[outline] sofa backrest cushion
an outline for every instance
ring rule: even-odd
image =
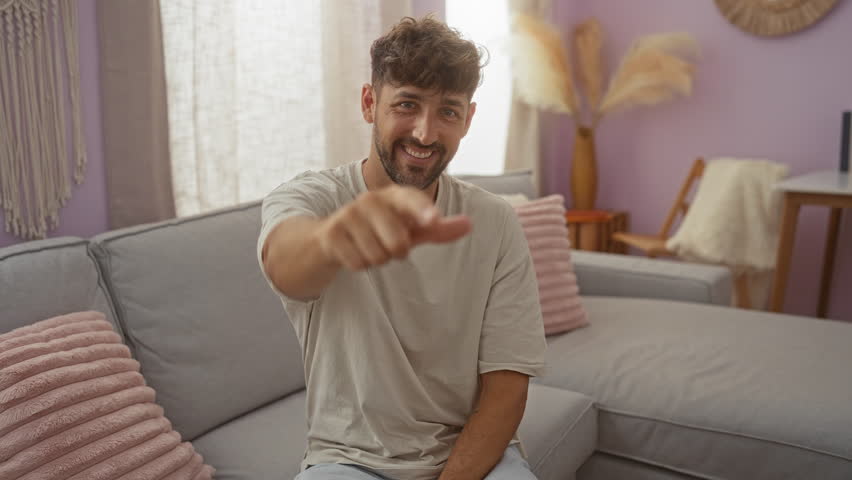
[[[305,387],[300,347],[280,301],[264,280],[255,257],[255,247],[260,228],[260,203],[252,203],[197,216],[105,233],[92,239],[92,248],[105,274],[126,339],[148,382],[158,393],[158,400],[178,431],[189,440],[230,420]]]
[[[516,170],[496,175],[455,175],[456,178],[466,181],[494,194],[505,195],[521,194],[530,200],[539,197],[533,178],[532,170]]]
[[[53,239],[28,242],[0,249],[0,334],[51,317],[79,311],[93,310],[101,312],[115,326],[115,315],[95,262],[87,251],[88,241],[73,237],[62,237]]]

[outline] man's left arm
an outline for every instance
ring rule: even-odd
[[[468,419],[450,454],[440,480],[472,479],[482,480],[502,458],[518,427],[524,414],[530,377],[542,374],[544,370],[546,344],[534,265],[522,227],[512,207],[506,204],[500,234],[499,249],[484,317],[479,347],[479,366],[480,390],[475,409]]]
[[[481,382],[480,395],[475,409],[465,425],[453,449],[439,480],[482,480],[501,459],[520,423],[525,410],[529,381],[528,375],[508,370],[497,370],[480,375]]]

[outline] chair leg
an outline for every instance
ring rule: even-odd
[[[745,309],[751,309],[751,299],[748,284],[748,276],[745,272],[736,274],[734,279],[737,298],[737,307]]]

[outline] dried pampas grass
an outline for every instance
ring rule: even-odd
[[[591,18],[575,28],[573,36],[574,49],[576,54],[579,80],[585,94],[588,108],[596,115],[603,95],[605,73],[602,59],[603,37],[603,30],[597,19]]]
[[[572,38],[577,60],[577,75],[585,97],[585,110],[581,105],[568,54],[557,29],[530,15],[518,14],[515,19],[511,45],[514,77],[517,91],[522,100],[533,106],[572,114],[580,125],[586,124],[594,128],[606,114],[643,105],[653,105],[691,94],[694,80],[694,68],[689,60],[697,58],[699,51],[698,43],[688,33],[669,33],[646,35],[636,40],[624,57],[605,91],[603,85],[606,77],[602,57],[604,33],[597,19],[589,19],[574,30]]]
[[[699,56],[699,46],[692,36],[684,32],[674,32],[672,33],[665,33],[645,35],[636,40],[630,50],[636,53],[655,50],[686,58],[695,59]]]
[[[515,26],[512,36],[511,49],[514,73],[518,93],[525,102],[537,107],[575,115],[579,114],[579,104],[576,93],[567,50],[564,48],[560,34],[555,28],[532,16],[525,14],[517,14],[514,20]]]
[[[694,56],[698,53],[697,43],[687,34],[675,33],[651,35],[639,38],[624,57],[612,80],[600,107],[600,115],[615,111],[625,110],[639,105],[653,105],[667,101],[679,96],[689,96],[692,91],[694,69],[692,65],[677,55]]]
[[[601,104],[600,111],[601,115],[615,111],[625,110],[632,107],[643,105],[653,105],[670,100],[679,95],[690,95],[692,88],[692,79],[693,71],[692,66],[676,57],[657,51],[649,51],[631,56],[625,60],[615,75],[608,91]]]

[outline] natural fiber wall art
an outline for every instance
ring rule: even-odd
[[[715,0],[716,5],[729,22],[747,32],[762,36],[778,36],[794,33],[804,29],[814,24],[830,12],[837,3],[837,0]]]
[[[77,30],[77,5],[73,0],[0,0],[0,205],[4,212],[6,231],[25,239],[44,238],[48,231],[58,226],[60,209],[71,196],[71,177],[78,184],[83,181],[86,162],[86,152],[81,114]],[[73,174],[69,171],[73,163]]]

